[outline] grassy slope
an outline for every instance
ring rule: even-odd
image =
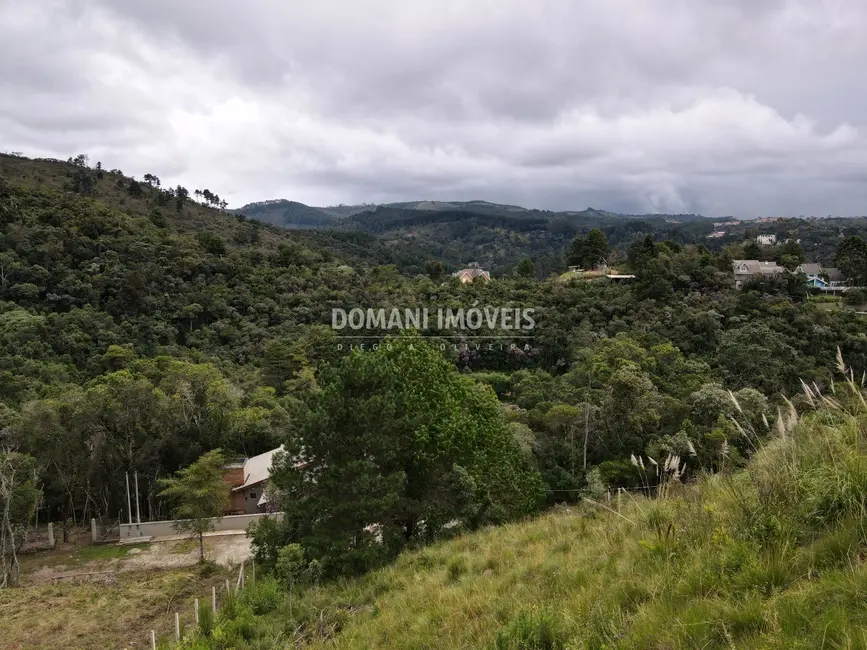
[[[763,447],[745,472],[717,474],[687,486],[676,483],[666,499],[626,499],[620,515],[586,504],[586,510],[553,512],[534,520],[486,530],[402,556],[394,565],[364,577],[308,591],[293,603],[291,617],[286,597],[266,608],[254,590],[249,596],[259,615],[242,606],[232,620],[223,623],[218,642],[203,640],[188,647],[288,647],[302,638],[316,648],[644,648],[649,649],[706,648],[867,648],[867,518],[867,404],[848,411],[829,406],[799,421],[784,415],[784,430]],[[257,589],[271,588],[261,580]]]

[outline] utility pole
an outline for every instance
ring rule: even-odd
[[[137,474],[137,470],[134,475],[134,480],[136,496],[136,515],[137,523],[140,524],[141,522],[140,514],[139,497],[139,492]]]
[[[569,449],[570,453],[571,475],[572,479],[575,480],[575,452],[574,448],[575,428],[575,422],[571,421],[569,429],[570,437]]]
[[[129,524],[132,525],[132,511],[131,507],[130,486],[129,481],[128,472],[125,473],[126,482],[127,500],[128,504]]]

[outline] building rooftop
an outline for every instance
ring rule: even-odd
[[[282,446],[256,456],[246,459],[243,465],[244,477],[244,482],[232,490],[241,490],[261,482],[269,478],[273,456],[279,451],[283,450]]]
[[[814,263],[803,263],[798,267],[805,275],[819,275],[823,270],[822,264]]]
[[[759,274],[766,275],[771,275],[783,273],[786,269],[775,262],[768,262],[756,260],[733,260],[732,264],[734,273],[742,275],[745,274],[755,275]]]
[[[490,280],[490,273],[481,268],[478,263],[471,263],[467,268],[459,270],[452,274],[455,277],[461,278],[462,280],[472,280],[478,278],[482,278],[487,281]]]

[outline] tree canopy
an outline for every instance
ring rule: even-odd
[[[321,375],[320,388],[309,395],[297,433],[289,442],[280,471],[273,476],[271,484],[281,490],[281,501],[298,527],[298,537],[310,555],[323,561],[327,571],[362,570],[409,544],[438,537],[451,525],[476,527],[484,523],[502,521],[534,511],[542,497],[540,476],[526,464],[501,415],[494,391],[461,375],[433,344],[413,335],[384,341],[374,352],[354,352]]]
[[[568,258],[569,264],[587,269],[591,269],[607,260],[610,250],[605,234],[599,228],[594,228],[588,232],[586,236],[579,236],[574,239],[570,247]]]
[[[160,495],[175,503],[174,514],[176,518],[175,526],[178,531],[187,532],[198,541],[200,561],[205,561],[203,533],[214,530],[214,520],[221,518],[229,503],[229,486],[223,479],[226,460],[219,448],[207,452],[192,464],[178,472],[176,477],[161,479],[162,490]]]

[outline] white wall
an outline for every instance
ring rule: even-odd
[[[159,537],[170,536],[179,534],[174,527],[175,521],[155,521],[120,525],[120,540],[131,539],[139,537]],[[282,513],[256,513],[252,514],[225,516],[212,522],[214,531],[245,530],[252,523],[266,517],[282,518]]]

